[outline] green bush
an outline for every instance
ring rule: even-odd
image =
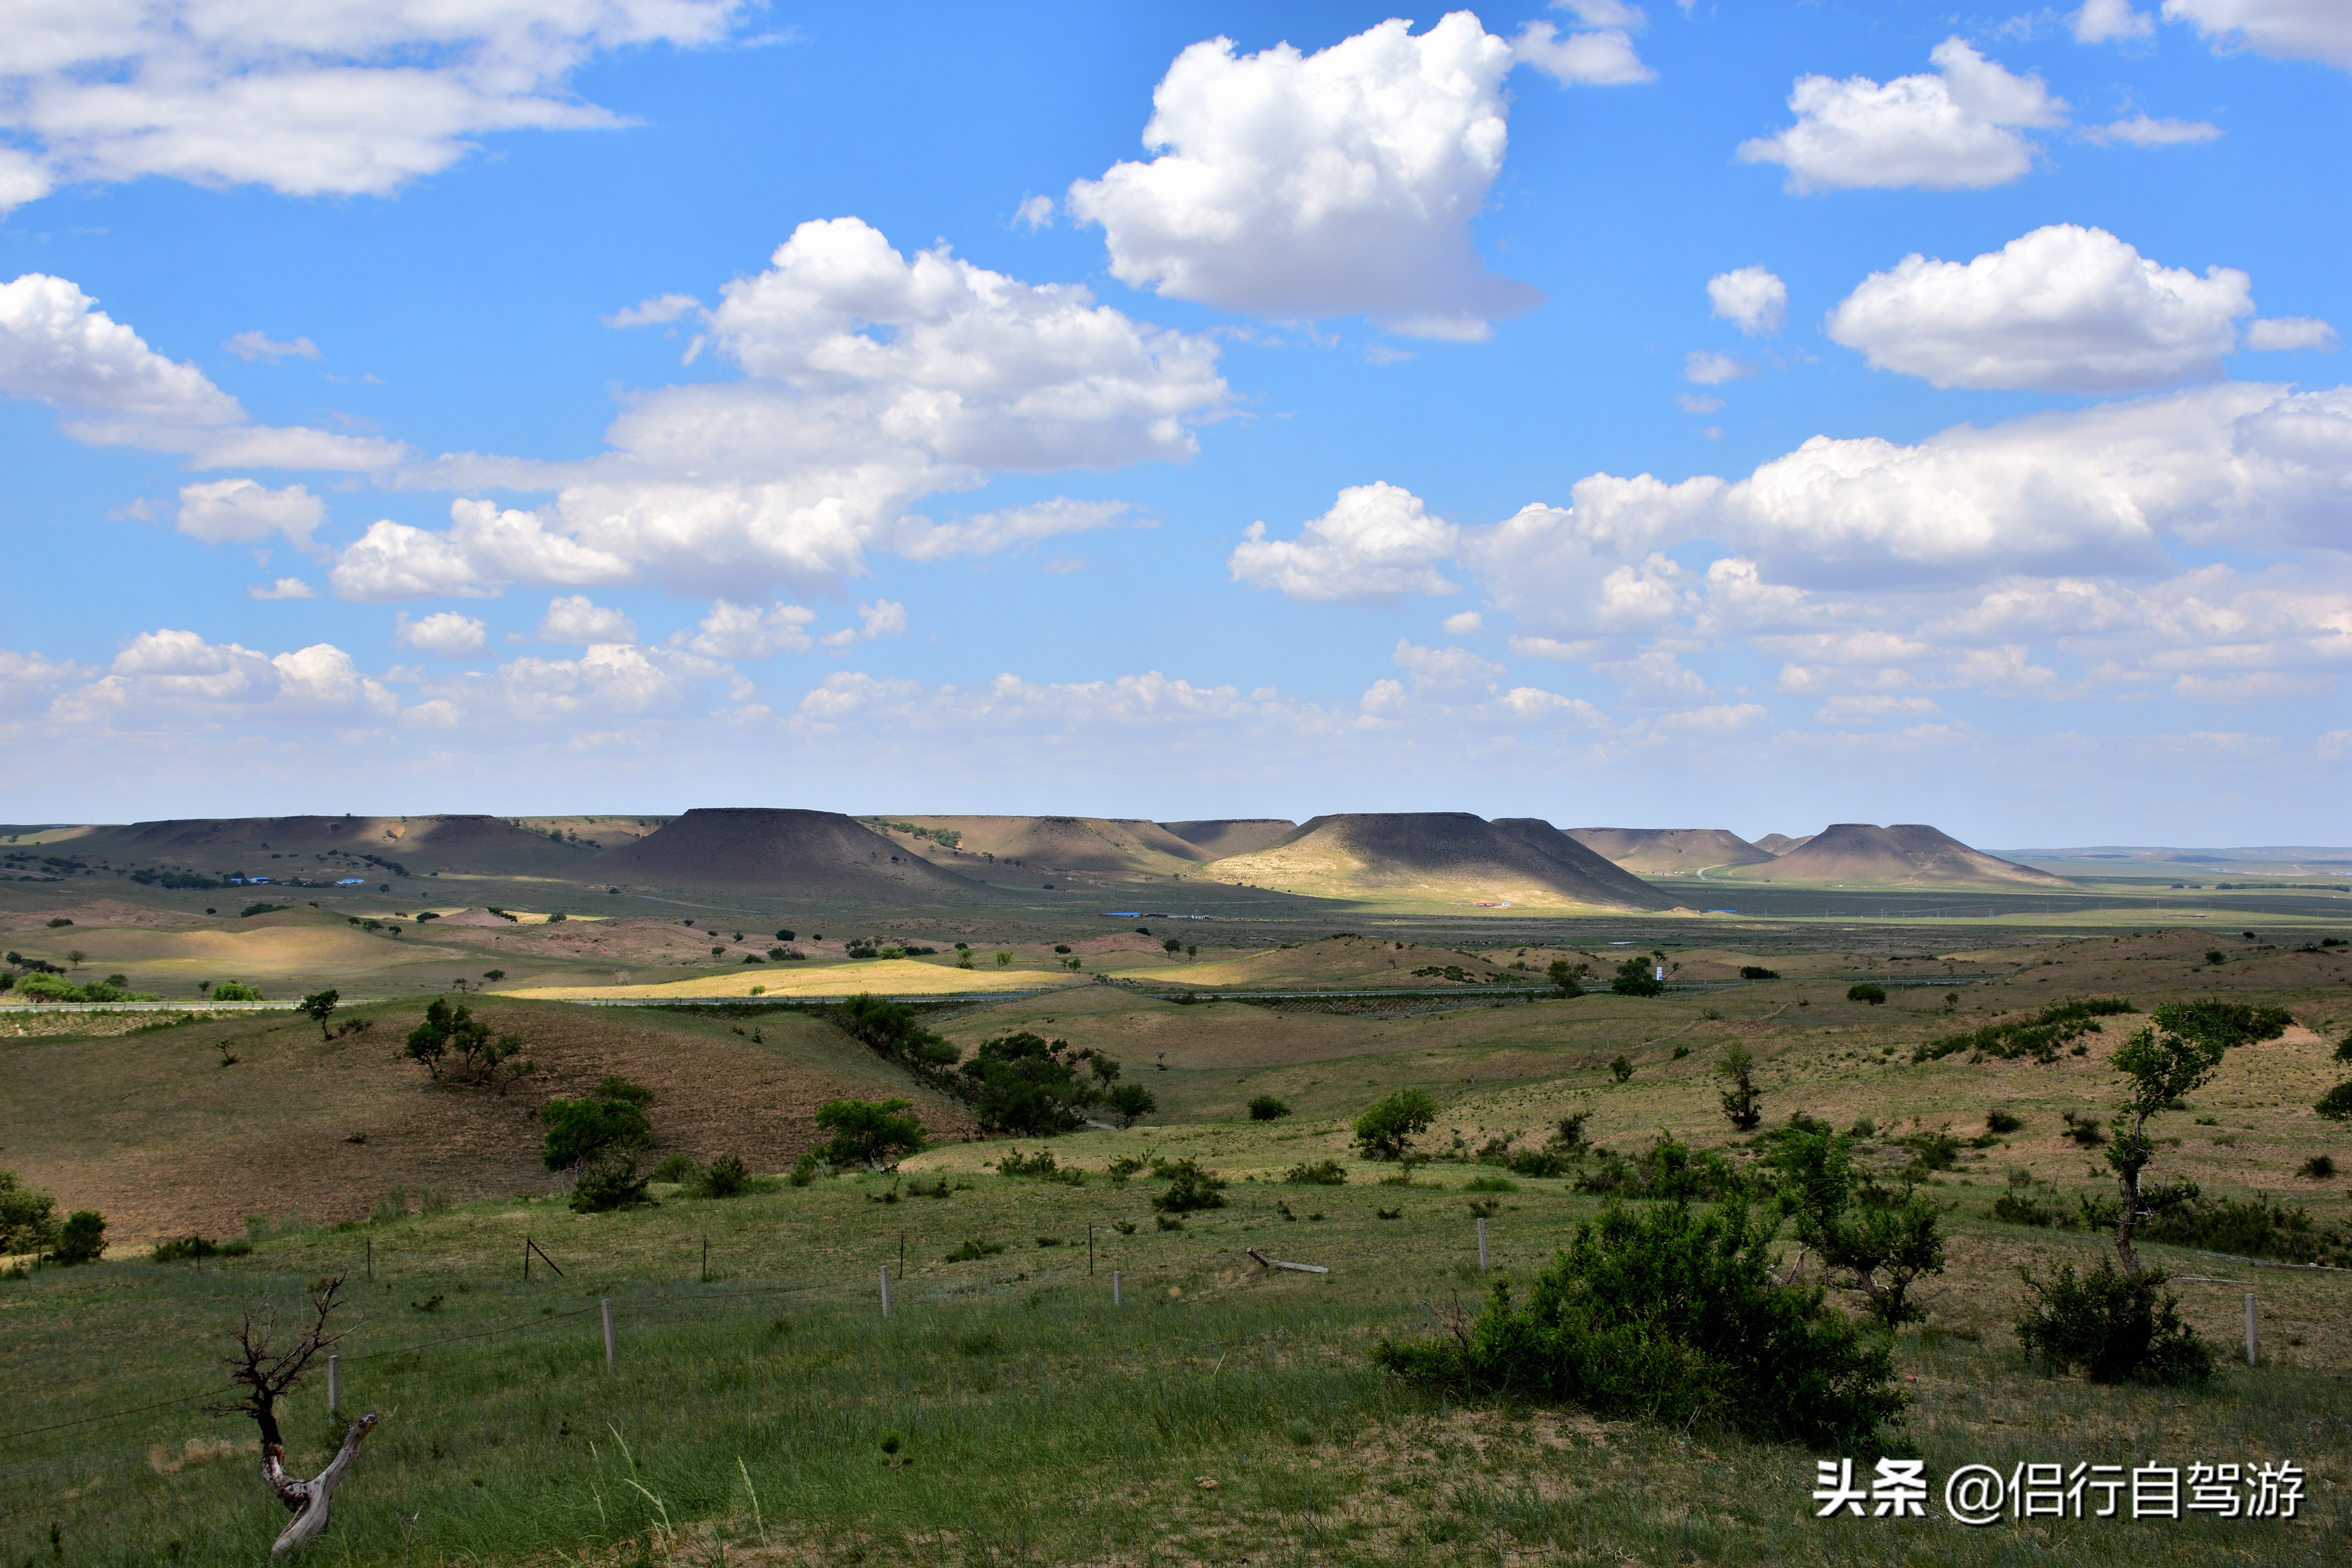
[[[1171,1184],[1168,1190],[1152,1199],[1152,1207],[1163,1214],[1179,1214],[1224,1206],[1225,1199],[1218,1189],[1225,1184],[1188,1157],[1166,1168]]]
[[[2053,1373],[2077,1368],[2095,1384],[2130,1382],[2168,1385],[2202,1383],[2213,1375],[2216,1359],[2210,1346],[2179,1317],[2176,1298],[2163,1289],[2168,1279],[2162,1269],[2152,1269],[2136,1278],[2116,1271],[2111,1258],[2102,1256],[2095,1270],[2078,1276],[2072,1264],[2061,1263],[2054,1277],[2040,1279],[2028,1268],[2020,1271],[2033,1298],[2025,1303],[2014,1329],[2026,1353]]]
[[[1988,1131],[1996,1134],[2009,1134],[2020,1131],[2024,1125],[2022,1119],[2003,1109],[1997,1107],[1988,1111],[1986,1121]]]
[[[638,1174],[635,1156],[625,1153],[607,1153],[583,1170],[575,1184],[570,1205],[576,1212],[592,1213],[647,1205],[651,1200],[646,1191],[650,1177]]]
[[[2315,1104],[2315,1110],[2321,1117],[2336,1121],[2352,1120],[2352,1080],[2346,1080],[2328,1090]]]
[[[1615,1082],[1622,1083],[1630,1079],[1635,1069],[1629,1058],[1620,1053],[1607,1065]]]
[[[1246,1109],[1253,1121],[1266,1121],[1279,1119],[1292,1113],[1286,1103],[1272,1094],[1262,1094],[1251,1099]]]
[[[1122,1127],[1131,1126],[1135,1121],[1156,1110],[1156,1097],[1140,1084],[1128,1083],[1112,1086],[1104,1096],[1103,1103],[1109,1111],[1118,1117]]]
[[[1876,984],[1864,983],[1852,985],[1846,994],[1846,1000],[1865,1003],[1872,1005],[1883,1005],[1887,999],[1886,993],[1883,987]]]
[[[1498,1282],[1479,1316],[1458,1315],[1448,1335],[1423,1342],[1381,1341],[1370,1354],[1375,1364],[1403,1376],[1474,1394],[1553,1404],[1573,1403],[1603,1418],[1645,1418],[1679,1429],[1707,1420],[1765,1441],[1795,1441],[1822,1449],[1865,1449],[1908,1403],[1894,1379],[1889,1342],[1828,1310],[1822,1291],[1774,1287],[1769,1271],[1775,1226],[1759,1222],[1738,1203],[1704,1211],[1675,1204],[1633,1208],[1614,1204],[1585,1224],[1536,1279],[1524,1308],[1515,1304],[1508,1282]]]
[[[1739,970],[1739,977],[1744,980],[1754,981],[1774,980],[1781,978],[1778,971],[1757,965],[1743,965]]]
[[[1753,1080],[1754,1058],[1742,1044],[1735,1040],[1718,1060],[1716,1071],[1729,1086],[1719,1095],[1723,1111],[1736,1131],[1744,1132],[1755,1131],[1762,1120],[1762,1092]]]
[[[1550,962],[1546,977],[1562,999],[1571,999],[1584,994],[1581,980],[1587,966],[1582,964],[1572,965],[1564,958]]]
[[[1654,975],[1652,963],[1647,957],[1633,957],[1626,960],[1619,965],[1611,982],[1611,992],[1620,994],[1651,997],[1663,994],[1665,984]]]
[[[55,1263],[69,1266],[98,1261],[104,1254],[106,1221],[98,1211],[83,1210],[73,1213],[58,1229],[56,1240],[47,1257]]]
[[[1465,1184],[1465,1191],[1473,1193],[1494,1194],[1517,1192],[1518,1188],[1516,1184],[1504,1177],[1481,1175]]]
[[[2332,1178],[2336,1173],[2336,1166],[2331,1155],[2323,1153],[2308,1158],[2298,1170],[2298,1174],[2308,1179],[2324,1180]]]
[[[745,1163],[739,1155],[729,1153],[716,1158],[701,1173],[696,1188],[704,1198],[721,1199],[740,1195],[751,1189],[751,1177]]]
[[[811,1152],[804,1152],[796,1158],[789,1178],[791,1184],[796,1188],[803,1188],[813,1184],[818,1172],[819,1163],[817,1155]]]
[[[819,1152],[824,1160],[840,1169],[861,1163],[872,1172],[887,1169],[906,1154],[919,1152],[928,1146],[927,1128],[909,1110],[912,1101],[902,1097],[881,1101],[842,1099],[826,1102],[814,1114],[816,1126],[833,1136]]]
[[[553,1099],[541,1108],[541,1119],[547,1128],[542,1149],[542,1163],[551,1171],[569,1171],[576,1175],[572,1207],[583,1213],[649,1203],[646,1189],[652,1176],[638,1173],[635,1155],[652,1145],[653,1134],[645,1109],[654,1098],[651,1090],[609,1075],[587,1096],[575,1100]]]
[[[251,1254],[253,1244],[241,1238],[215,1244],[201,1237],[194,1235],[156,1244],[151,1257],[156,1262],[199,1261],[205,1257],[240,1257]]]
[[[53,1195],[41,1189],[23,1184],[13,1170],[0,1170],[0,1256],[28,1254],[45,1250],[56,1243],[57,1234]]]
[[[969,1240],[945,1255],[944,1260],[950,1263],[981,1260],[1006,1250],[1003,1243],[976,1238]]]
[[[974,1056],[960,1068],[963,1089],[971,1096],[977,1117],[987,1131],[1029,1136],[1047,1136],[1074,1130],[1084,1122],[1083,1109],[1099,1101],[1102,1093],[1080,1070],[1092,1059],[1092,1052],[1073,1050],[1065,1040],[1048,1041],[1030,1031],[1022,1031],[982,1042]]]
[[[1288,1169],[1284,1177],[1286,1183],[1295,1184],[1337,1185],[1345,1184],[1348,1178],[1345,1170],[1337,1161],[1327,1159],[1318,1162],[1297,1163]]]
[[[258,987],[243,983],[232,981],[216,984],[213,986],[210,994],[213,1000],[220,1002],[239,1001],[260,1001],[266,999]]]
[[[1412,1141],[1430,1127],[1437,1113],[1438,1104],[1425,1090],[1405,1088],[1391,1093],[1366,1110],[1353,1124],[1354,1138],[1369,1159],[1401,1160],[1411,1152]]]
[[[649,1173],[649,1179],[655,1182],[688,1185],[698,1184],[703,1173],[703,1166],[690,1156],[681,1152],[673,1152],[657,1163]]]
[[[2063,1001],[2050,1005],[2030,1018],[1990,1025],[1976,1030],[1944,1037],[1916,1047],[1913,1060],[1923,1062],[1969,1050],[1973,1059],[2030,1057],[2045,1065],[2058,1061],[2059,1048],[2087,1034],[2103,1032],[2097,1018],[2135,1012],[2134,1004],[2123,997],[2105,997]]]

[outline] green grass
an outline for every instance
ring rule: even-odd
[[[1426,1186],[1318,1190],[1322,1224],[1281,1217],[1283,1189],[1244,1183],[1181,1235],[1117,1235],[1109,1221],[1146,1215],[1152,1183],[1068,1188],[978,1174],[947,1198],[882,1202],[887,1178],[843,1178],[798,1191],[585,1217],[547,1203],[484,1205],[362,1229],[281,1235],[228,1264],[110,1263],[1,1283],[0,1563],[249,1564],[283,1523],[244,1453],[158,1474],[149,1448],[251,1434],[190,1404],[22,1438],[5,1434],[207,1391],[224,1331],[252,1301],[295,1310],[310,1280],[374,1253],[378,1279],[352,1282],[358,1327],[343,1347],[345,1406],[387,1413],[340,1500],[328,1551],[366,1564],[660,1560],[664,1531],[722,1534],[737,1552],[767,1542],[792,1561],[1472,1563],[1549,1552],[1577,1562],[1867,1562],[1888,1541],[1921,1563],[2323,1563],[2352,1543],[2341,1490],[2352,1444],[2342,1373],[2281,1347],[2285,1364],[2232,1371],[2199,1394],[2101,1389],[2026,1374],[1995,1311],[1951,1277],[1922,1288],[1937,1319],[1900,1352],[1920,1400],[1906,1432],[1938,1477],[1960,1462],[2294,1458],[2315,1471],[2309,1517],[2302,1524],[2071,1522],[2051,1532],[1813,1521],[1811,1454],[1500,1405],[1463,1407],[1376,1377],[1362,1352],[1381,1333],[1426,1331],[1430,1310],[1481,1291],[1456,1167]],[[1591,1204],[1557,1183],[1524,1182],[1489,1227],[1498,1265],[1524,1275]],[[2011,1255],[2087,1257],[2096,1241],[1968,1224],[1958,1267],[1990,1275]],[[295,1462],[320,1464],[334,1442],[321,1382],[295,1396]],[[2264,1293],[2283,1316],[2341,1307],[2342,1280],[2283,1279]],[[1255,1274],[1239,1250],[1248,1244],[1335,1268],[1329,1277]],[[525,1228],[567,1268],[567,1279],[519,1279]],[[908,1271],[885,1322],[876,1277],[905,1234]],[[620,1364],[604,1371],[595,1302],[614,1301]],[[973,1237],[1013,1243],[1003,1256],[948,1265],[946,1253]],[[2206,1290],[2200,1321],[2226,1334],[2236,1294]],[[1403,1223],[1376,1223],[1375,1204],[1402,1205]],[[1123,1272],[1125,1306],[1111,1307],[1111,1268]],[[706,1233],[714,1279],[698,1279]]]

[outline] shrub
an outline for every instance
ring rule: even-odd
[[[1654,975],[1652,964],[1646,957],[1633,957],[1626,960],[1619,965],[1611,982],[1611,992],[1619,994],[1650,997],[1662,994],[1665,984]]]
[[[1996,1199],[1991,1211],[1994,1218],[2004,1223],[2038,1227],[2074,1228],[2074,1221],[2052,1197],[2029,1187],[2004,1192]]]
[[[1774,1226],[1757,1223],[1738,1203],[1703,1212],[1675,1203],[1637,1209],[1613,1204],[1577,1231],[1534,1282],[1525,1308],[1515,1305],[1508,1282],[1498,1281],[1478,1318],[1457,1313],[1445,1336],[1412,1343],[1383,1339],[1370,1352],[1375,1364],[1409,1378],[1522,1400],[1577,1404],[1601,1418],[1646,1417],[1676,1428],[1710,1419],[1761,1440],[1801,1442],[1818,1448],[1866,1448],[1882,1425],[1897,1419],[1908,1400],[1895,1383],[1888,1343],[1826,1309],[1823,1291],[1775,1288],[1769,1274]]]
[[[2215,1372],[2214,1353],[2191,1327],[2181,1321],[2160,1268],[2135,1277],[2117,1272],[2111,1258],[2102,1256],[2095,1271],[2077,1276],[2072,1264],[2062,1263],[2053,1278],[2037,1279],[2029,1268],[2020,1270],[2033,1299],[2025,1303],[2014,1329],[2026,1353],[2054,1373],[2077,1367],[2093,1382],[2109,1384],[2129,1381],[2167,1386],[2205,1382]]]
[[[1717,1064],[1717,1072],[1731,1084],[1720,1096],[1722,1110],[1736,1131],[1745,1132],[1754,1131],[1762,1120],[1761,1092],[1753,1080],[1754,1058],[1741,1043],[1735,1041],[1727,1048]]]
[[[647,1203],[646,1188],[651,1178],[637,1172],[635,1154],[652,1146],[653,1133],[644,1108],[653,1100],[651,1090],[608,1075],[590,1095],[576,1100],[552,1099],[541,1107],[540,1116],[547,1129],[542,1148],[542,1163],[550,1170],[574,1173],[573,1208],[583,1213]]]
[[[1883,1005],[1887,999],[1885,990],[1877,984],[1864,983],[1852,985],[1846,994],[1846,1000],[1865,1003],[1872,1005]]]
[[[266,999],[258,987],[244,983],[232,981],[216,984],[211,989],[211,998],[217,1002],[238,1001],[260,1001]]]
[[[703,1169],[699,1163],[683,1152],[673,1152],[656,1164],[649,1173],[650,1181],[686,1185],[695,1184],[701,1179]]]
[[[1996,1134],[2010,1134],[2020,1131],[2024,1125],[2023,1120],[2004,1109],[1996,1107],[1989,1110],[1986,1119],[1988,1131]]]
[[[844,1099],[827,1101],[814,1113],[817,1128],[833,1135],[819,1153],[836,1168],[860,1163],[871,1171],[886,1170],[904,1155],[928,1147],[927,1129],[909,1110],[912,1101],[900,1097],[879,1102]]]
[[[791,1184],[798,1189],[812,1184],[818,1172],[819,1163],[817,1155],[811,1152],[804,1152],[796,1158],[789,1178]]]
[[[878,1053],[925,1074],[939,1074],[954,1066],[961,1056],[959,1048],[923,1027],[915,1008],[870,994],[852,995],[830,1016],[838,1026]]]
[[[1743,965],[1739,970],[1739,977],[1744,980],[1755,981],[1772,980],[1780,978],[1779,972],[1766,967],[1755,965]]]
[[[648,1205],[651,1201],[646,1190],[650,1178],[638,1173],[634,1155],[614,1152],[603,1157],[584,1170],[576,1182],[570,1205],[576,1212],[592,1213]]]
[[[1428,1092],[1417,1089],[1402,1089],[1391,1093],[1366,1110],[1353,1124],[1354,1138],[1369,1159],[1399,1160],[1410,1154],[1413,1140],[1430,1127],[1439,1109]]]
[[[2298,1174],[2304,1177],[2317,1180],[2331,1179],[2336,1173],[2336,1165],[2330,1155],[2323,1153],[2313,1156],[2305,1162],[2298,1171]]]
[[[1345,1184],[1348,1178],[1344,1169],[1337,1161],[1327,1159],[1318,1162],[1298,1163],[1288,1169],[1284,1177],[1286,1183],[1295,1184],[1337,1185]]]
[[[104,1254],[106,1221],[98,1211],[83,1210],[73,1213],[58,1229],[56,1239],[47,1256],[53,1262],[68,1266],[98,1261]]]
[[[1218,1189],[1225,1184],[1212,1173],[1200,1167],[1194,1160],[1188,1158],[1165,1168],[1171,1184],[1167,1191],[1152,1198],[1152,1207],[1163,1214],[1179,1214],[1224,1206],[1225,1200]]]
[[[1608,1065],[1613,1079],[1620,1083],[1629,1080],[1634,1071],[1633,1065],[1626,1056],[1622,1054],[1612,1058]]]
[[[1517,1192],[1518,1188],[1516,1184],[1502,1176],[1478,1176],[1466,1183],[1464,1190],[1467,1192],[1494,1194]]]
[[[2106,1142],[2106,1137],[2095,1117],[2063,1110],[2062,1119],[2067,1129],[2067,1136],[2079,1146],[2086,1148],[2103,1146]]]
[[[54,1216],[54,1198],[47,1191],[21,1184],[15,1171],[0,1170],[0,1256],[32,1253],[47,1249],[57,1241],[57,1223]]]
[[[751,1188],[751,1177],[744,1161],[739,1155],[729,1153],[718,1157],[702,1172],[697,1186],[701,1197],[721,1199],[742,1194]]]
[[[1117,1085],[1108,1089],[1104,1098],[1105,1107],[1118,1117],[1122,1127],[1131,1126],[1136,1120],[1156,1110],[1156,1098],[1149,1089],[1139,1084],[1129,1083]]]
[[[1564,959],[1551,961],[1547,972],[1547,978],[1563,1000],[1581,996],[1585,993],[1580,983],[1587,966],[1582,964],[1572,965]]]
[[[2352,1120],[2352,1079],[2336,1085],[2315,1102],[2315,1110],[2321,1117],[2336,1121]]]
[[[1003,1252],[1005,1248],[1003,1244],[990,1240],[975,1238],[967,1241],[947,1254],[944,1260],[950,1263],[980,1260]]]
[[[1285,1101],[1271,1094],[1262,1094],[1251,1099],[1247,1107],[1249,1116],[1253,1121],[1267,1121],[1289,1115],[1291,1110]]]

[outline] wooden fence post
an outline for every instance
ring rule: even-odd
[[[2247,1363],[2250,1367],[2258,1365],[2257,1321],[2257,1300],[2254,1292],[2249,1291],[2244,1298],[2244,1320],[2245,1351]]]
[[[1482,1274],[1488,1270],[1488,1252],[1486,1218],[1480,1215],[1476,1220],[1478,1267]]]
[[[331,1354],[328,1358],[328,1398],[330,1413],[339,1412],[342,1405],[340,1378],[340,1355]]]
[[[1122,1303],[1121,1285],[1122,1278],[1120,1271],[1114,1270],[1112,1276],[1114,1308],[1119,1307]]]
[[[608,1373],[616,1368],[616,1343],[613,1307],[609,1298],[601,1299],[603,1334]]]
[[[882,1315],[886,1320],[890,1314],[891,1307],[890,1286],[890,1270],[887,1265],[879,1270],[881,1291],[881,1308]]]

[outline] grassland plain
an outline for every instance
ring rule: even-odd
[[[517,1194],[362,1224],[364,1181],[351,1205],[288,1212],[286,1161],[203,1165],[277,1115],[216,1063],[220,1040],[256,1037],[254,1064],[289,1070],[326,1046],[299,1020],[202,1020],[153,1034],[0,1042],[0,1164],[50,1139],[38,1167],[72,1207],[80,1171],[143,1161],[142,1184],[235,1184],[226,1213],[263,1211],[250,1255],[174,1265],[123,1248],[106,1263],[0,1281],[0,1563],[255,1563],[282,1520],[251,1468],[250,1428],[201,1414],[226,1327],[256,1301],[298,1307],[304,1287],[341,1271],[353,1279],[344,1405],[388,1415],[344,1491],[329,1548],[352,1563],[2341,1563],[2352,1549],[2352,1270],[2289,1270],[2148,1246],[2206,1334],[2237,1343],[2245,1285],[2261,1307],[2264,1362],[2191,1393],[2095,1387],[2025,1372],[2008,1328],[2022,1289],[2015,1268],[2098,1255],[2102,1238],[1999,1224],[1990,1216],[2013,1172],[2060,1200],[2113,1191],[2095,1157],[2066,1138],[2062,1113],[2105,1111],[2116,1096],[2111,1051],[2141,1019],[2102,1018],[2082,1058],[1916,1061],[1917,1044],[2070,996],[2126,995],[2138,1008],[2201,994],[2287,1007],[2297,1024],[2279,1039],[2233,1052],[2221,1076],[2158,1125],[2158,1175],[2191,1175],[2218,1195],[2265,1194],[2347,1222],[2344,1179],[2294,1173],[2315,1153],[2352,1164],[2342,1127],[2309,1103],[2342,1070],[2328,1050],[2352,1022],[2341,949],[2179,931],[1979,930],[1965,945],[1897,930],[1756,931],[1666,948],[1698,975],[1759,955],[1784,978],[1716,991],[1496,1005],[1473,982],[1434,987],[1460,1005],[1400,1016],[1164,999],[1183,965],[1134,956],[1138,984],[1013,997],[935,1016],[961,1044],[1023,1027],[1107,1049],[1162,1103],[1148,1124],[1018,1147],[1092,1173],[1083,1186],[997,1173],[1006,1142],[950,1142],[908,1161],[898,1176],[850,1176],[709,1202],[658,1187],[658,1207],[575,1215],[527,1168],[529,1130],[513,1104],[452,1099],[389,1060],[370,1070],[383,1104],[478,1116],[385,1141],[425,1163],[487,1159],[490,1131]],[[1428,1332],[1434,1316],[1482,1291],[1464,1190],[1490,1170],[1441,1161],[1396,1186],[1349,1153],[1346,1120],[1387,1087],[1417,1082],[1438,1094],[1440,1152],[1472,1150],[1580,1110],[1601,1144],[1635,1153],[1663,1129],[1736,1157],[1708,1070],[1738,1039],[1761,1059],[1767,1115],[1874,1122],[1871,1158],[1903,1161],[1898,1137],[1984,1132],[1999,1105],[2023,1122],[1929,1179],[1953,1238],[1948,1271],[1921,1283],[1929,1319],[1898,1342],[1898,1371],[1917,1396],[1887,1451],[1912,1447],[1933,1477],[1965,1463],[2297,1460],[2311,1474],[2295,1521],[2010,1521],[1975,1532],[1940,1518],[1899,1522],[1813,1518],[1814,1454],[1572,1412],[1469,1404],[1382,1381],[1364,1358],[1381,1335]],[[731,1019],[490,1001],[525,1021],[586,1016],[562,1081],[600,1069],[591,1046],[665,1073],[656,1122],[675,1147],[708,1157],[702,1134],[660,1127],[660,1108],[712,1083],[729,1133],[764,1130],[778,1155],[814,1140],[804,1105],[719,1093],[733,1059],[919,1093],[824,1024],[772,1011]],[[1514,1178],[1487,1222],[1497,1272],[1524,1281],[1598,1201],[1565,1182]],[[1193,1156],[1228,1180],[1224,1207],[1161,1231],[1149,1202],[1160,1184],[1106,1173],[1113,1159]],[[1476,944],[1465,971],[1617,957],[1596,927],[1517,946]],[[333,1441],[322,1385],[298,1395],[299,1463],[321,1462]],[[388,1057],[421,1002],[373,1006],[375,1055]],[[1280,1179],[1300,1163],[1333,1158],[1350,1179],[1316,1187]],[[1265,1275],[1242,1249],[1332,1268],[1329,1276]],[[606,1373],[596,1303],[614,1301],[621,1356]],[[1847,1002],[1854,980],[1901,977],[1883,1007]],[[566,1271],[524,1284],[528,1234]],[[893,1316],[880,1317],[878,1269],[900,1267]],[[1270,1123],[1244,1117],[1262,1091],[1294,1113]],[[1322,943],[1275,950],[1279,963],[1313,967]]]

